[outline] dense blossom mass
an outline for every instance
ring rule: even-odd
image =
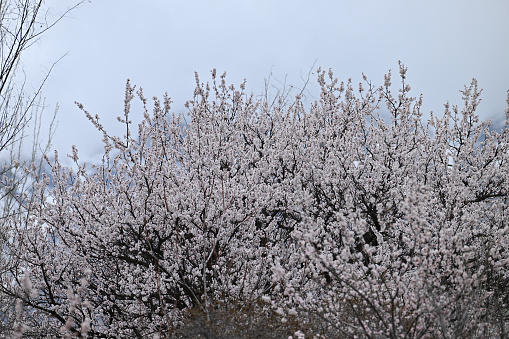
[[[355,91],[351,81],[339,82],[331,72],[318,71],[320,98],[307,109],[299,95],[290,103],[282,96],[261,99],[226,84],[225,77],[212,72],[212,83],[198,83],[186,115],[172,115],[169,96],[155,102],[150,112],[147,99],[127,82],[124,115],[118,120],[127,127],[123,138],[108,134],[97,118],[78,105],[103,135],[104,157],[91,167],[80,162],[75,147],[70,156],[76,164],[65,168],[55,156],[50,172],[37,178],[26,219],[12,218],[13,244],[10,254],[21,259],[21,264],[12,268],[13,283],[2,285],[2,292],[18,298],[16,331],[41,337],[70,336],[97,338],[165,338],[182,336],[197,316],[212,326],[222,308],[249,305],[258,313],[223,330],[232,334],[265,321],[286,336],[328,338],[506,338],[509,330],[509,109],[503,130],[496,130],[476,116],[480,93],[475,80],[462,91],[464,102],[461,107],[446,104],[444,114],[423,119],[422,98],[410,98],[405,66],[400,65],[401,86],[393,86],[389,71],[383,86],[375,87],[365,78]],[[130,120],[131,102],[137,95],[146,109],[137,130]]]

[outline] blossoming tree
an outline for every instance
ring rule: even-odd
[[[118,119],[127,127],[123,138],[110,135],[97,118],[78,105],[102,134],[105,151],[101,162],[90,166],[79,162],[78,152],[73,146],[74,167],[62,167],[56,154],[51,174],[40,176],[35,200],[19,254],[25,264],[19,268],[17,284],[1,288],[19,299],[25,311],[40,315],[39,335],[95,337],[169,337],[186,325],[185,310],[199,308],[210,322],[216,304],[262,302],[266,311],[274,310],[283,323],[293,316],[301,320],[292,329],[308,336],[386,338],[436,338],[507,336],[508,323],[508,263],[509,110],[504,130],[497,132],[475,115],[480,93],[475,80],[463,90],[464,108],[446,105],[445,115],[424,121],[420,99],[409,97],[405,66],[400,65],[401,90],[392,95],[391,74],[386,75],[384,86],[374,87],[365,77],[357,92],[350,81],[341,84],[332,74],[318,70],[321,97],[307,111],[299,95],[291,104],[282,99],[270,103],[245,94],[243,83],[237,90],[213,71],[211,84],[198,83],[192,100],[188,102],[189,117],[172,115],[169,96],[155,102],[151,113],[143,93],[127,83],[124,116]],[[144,118],[135,131],[129,117],[136,93],[144,106]]]

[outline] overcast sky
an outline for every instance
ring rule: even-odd
[[[53,145],[63,155],[71,152],[71,145],[77,145],[83,160],[98,161],[102,152],[101,137],[73,102],[80,101],[92,114],[99,114],[108,130],[121,134],[124,129],[117,127],[116,117],[122,115],[125,84],[127,78],[143,89],[146,97],[161,96],[166,92],[173,98],[175,112],[182,111],[185,101],[192,98],[195,70],[203,81],[210,80],[210,69],[228,72],[227,80],[238,85],[246,77],[248,90],[260,95],[272,69],[273,77],[299,87],[313,65],[332,69],[340,80],[351,78],[358,83],[363,71],[376,85],[383,84],[383,75],[390,69],[397,75],[398,59],[408,67],[408,81],[415,96],[424,94],[424,109],[442,113],[445,101],[460,105],[462,96],[457,92],[475,76],[484,90],[479,112],[482,117],[503,122],[506,96],[509,84],[509,0],[428,0],[424,1],[396,0],[305,1],[295,0],[146,0],[92,0],[55,26],[25,57],[24,65],[29,81],[35,86],[55,60],[67,54],[53,70],[44,90],[49,113],[59,104],[59,124]],[[70,1],[53,0],[57,10]],[[312,75],[312,95],[316,77]]]

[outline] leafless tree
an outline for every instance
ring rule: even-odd
[[[13,229],[12,224],[5,222],[16,215],[19,220],[18,226],[23,224],[23,219],[27,218],[28,210],[20,209],[24,199],[30,199],[30,188],[31,178],[24,168],[35,166],[39,172],[43,170],[42,155],[48,153],[55,125],[56,108],[51,123],[47,130],[47,137],[43,136],[42,119],[45,109],[44,101],[41,95],[42,88],[53,67],[32,91],[27,90],[25,73],[22,66],[22,58],[28,49],[70,12],[80,6],[83,2],[75,2],[61,13],[53,14],[43,0],[0,0],[0,252],[0,284],[8,284],[19,278],[11,275],[11,268],[19,263],[16,257],[12,257],[12,246],[22,246],[17,240],[16,233],[22,232],[22,229]],[[0,333],[4,334],[11,330],[15,319],[15,300],[0,293]]]

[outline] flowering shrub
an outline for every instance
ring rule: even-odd
[[[256,99],[244,93],[244,83],[237,90],[213,70],[211,85],[198,82],[192,101],[188,101],[189,117],[172,115],[169,96],[155,102],[151,113],[141,89],[137,93],[146,110],[135,135],[129,116],[136,89],[126,83],[125,115],[118,120],[127,127],[124,138],[109,135],[98,119],[79,106],[103,135],[105,152],[101,162],[88,167],[79,162],[78,151],[73,147],[74,168],[61,166],[56,154],[51,173],[40,177],[27,229],[19,255],[24,259],[17,276],[30,274],[32,292],[27,294],[22,287],[3,286],[3,292],[18,296],[26,312],[38,313],[41,328],[24,330],[55,336],[164,338],[186,327],[188,310],[198,308],[208,323],[219,313],[214,305],[262,303],[284,322],[295,318],[287,333],[303,336],[384,338],[441,338],[505,336],[509,325],[508,267],[509,229],[508,187],[509,183],[509,109],[505,127],[500,133],[475,115],[480,93],[475,80],[463,90],[464,108],[446,105],[445,115],[422,121],[421,100],[409,96],[405,67],[400,65],[401,89],[393,96],[390,72],[383,86],[377,88],[365,79],[356,93],[351,82],[341,83],[331,74],[318,70],[321,97],[307,111],[299,95],[292,103]]]

